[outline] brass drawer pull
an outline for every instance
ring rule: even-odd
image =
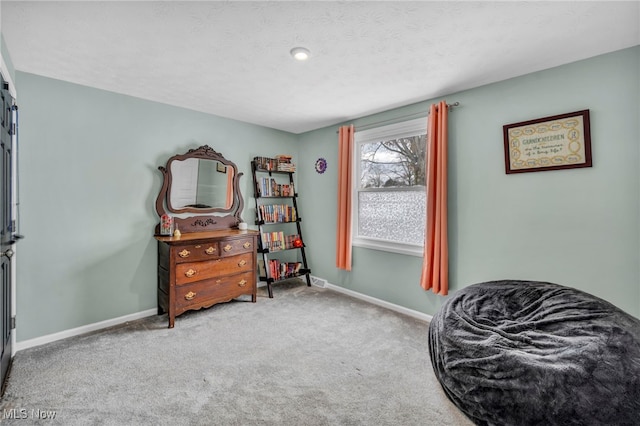
[[[247,263],[246,260],[243,259],[238,262],[238,266],[241,267],[243,266]]]
[[[197,271],[193,269],[189,269],[184,273],[186,277],[190,278],[196,275]]]
[[[244,287],[246,285],[247,281],[243,279],[242,280],[238,282],[239,287]]]
[[[210,255],[215,253],[216,251],[216,249],[212,246],[211,246],[205,250],[205,253]]]
[[[186,249],[181,250],[178,254],[181,258],[185,258],[189,256],[191,252]]]
[[[192,300],[196,295],[196,293],[191,291],[189,292],[185,295],[185,299],[188,300]]]
[[[243,245],[244,248],[247,249],[250,247],[251,247],[252,244],[249,242],[245,242]]]
[[[231,251],[233,247],[231,245],[227,244],[223,249],[226,253],[227,252]]]

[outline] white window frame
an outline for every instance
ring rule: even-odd
[[[361,159],[360,148],[362,144],[418,135],[427,133],[427,117],[423,117],[398,123],[355,132],[354,137],[352,172],[352,245],[365,248],[423,257],[424,245],[410,244],[399,242],[394,242],[387,240],[368,237],[363,237],[358,235],[359,189],[361,172],[360,167]]]

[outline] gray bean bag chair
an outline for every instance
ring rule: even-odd
[[[640,425],[640,320],[599,298],[581,291],[551,283],[523,281],[495,281],[472,285],[455,292],[434,316],[429,328],[430,355],[435,373],[449,399],[477,425],[618,425]]]

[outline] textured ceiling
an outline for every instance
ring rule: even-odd
[[[563,2],[355,1],[350,2],[144,1],[107,1],[35,2],[2,0],[0,7],[2,30],[15,69],[27,72],[169,104],[296,133],[312,130],[388,109],[444,95],[640,44],[640,2]],[[288,55],[291,48],[304,45],[313,55],[307,62],[296,62]]]

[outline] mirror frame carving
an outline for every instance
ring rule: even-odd
[[[240,216],[244,206],[243,198],[239,186],[239,180],[243,173],[238,171],[237,166],[232,161],[228,160],[221,154],[207,145],[203,145],[196,149],[190,149],[184,154],[174,155],[167,160],[166,166],[157,167],[163,175],[163,184],[155,202],[156,211],[159,217],[167,214],[172,216],[177,227],[181,233],[188,233],[233,228],[243,221]],[[178,210],[170,210],[169,191],[172,182],[171,163],[175,160],[179,161],[191,158],[217,161],[233,169],[233,204],[229,209],[221,208],[197,208],[189,207]],[[194,216],[183,217],[183,213],[194,213]],[[159,223],[156,227],[156,234],[159,234]],[[230,213],[226,215],[217,215],[213,213]]]

